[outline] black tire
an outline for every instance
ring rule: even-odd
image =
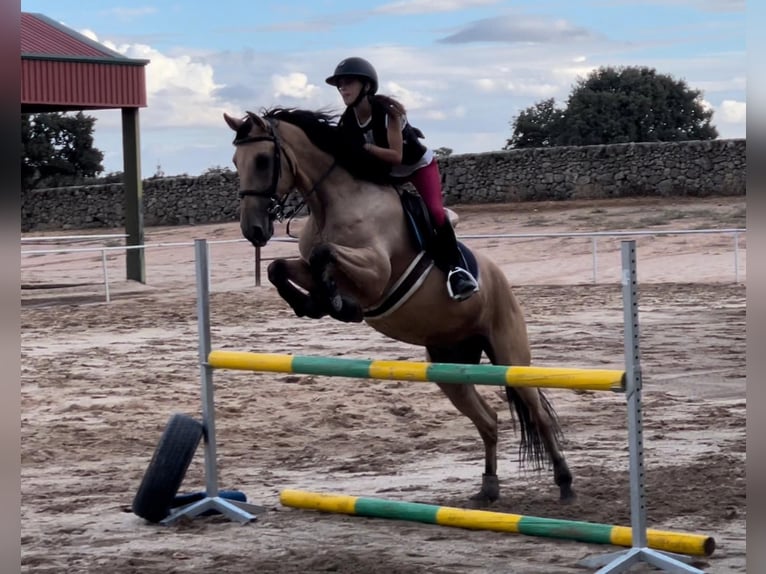
[[[203,434],[203,425],[195,419],[179,413],[171,416],[157,446],[133,501],[132,510],[138,516],[150,522],[159,522],[169,514],[175,498]]]

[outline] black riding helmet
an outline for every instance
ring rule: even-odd
[[[378,77],[375,68],[365,59],[358,57],[351,57],[343,60],[337,65],[332,76],[326,78],[326,83],[337,87],[337,82],[340,77],[356,77],[366,81],[370,82],[371,86],[367,93],[372,96],[377,92],[378,86]]]

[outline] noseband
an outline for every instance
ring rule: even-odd
[[[281,154],[283,146],[276,128],[274,119],[268,118],[270,133],[266,135],[254,136],[236,137],[232,142],[236,146],[248,143],[262,141],[268,141],[274,143],[272,167],[272,179],[270,185],[264,189],[243,189],[239,191],[239,197],[242,198],[250,196],[267,198],[271,201],[267,211],[270,218],[282,220],[284,216],[284,205],[289,194],[285,194],[280,200],[278,197],[278,186],[281,173]],[[285,155],[290,169],[294,171],[294,167],[288,155]],[[248,111],[248,119],[255,122],[253,113]]]

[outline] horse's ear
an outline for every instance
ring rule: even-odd
[[[261,117],[253,112],[247,111],[246,113],[248,118],[253,122],[255,126],[259,127],[262,130],[267,132],[269,131],[269,127],[266,121]]]
[[[236,132],[241,127],[245,120],[234,118],[230,116],[224,112],[223,115],[226,122],[230,128]]]

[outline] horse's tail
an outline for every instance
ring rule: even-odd
[[[558,459],[564,437],[557,414],[553,406],[540,388],[521,391],[511,386],[505,386],[514,431],[518,427],[520,431],[520,438],[518,455],[520,467],[528,466],[537,471],[549,466],[554,458]],[[507,278],[500,268],[488,259],[482,257],[479,261],[485,287],[491,287],[494,302],[497,312],[493,314],[493,330],[504,335],[497,343],[505,347],[501,364],[529,365],[531,361],[531,354],[523,310]],[[490,342],[484,349],[491,362],[497,364],[497,353]],[[531,402],[528,397],[532,392],[536,392],[537,396],[531,395]],[[549,448],[559,452],[548,452]]]
[[[519,453],[519,466],[523,467],[528,464],[534,470],[540,470],[550,467],[551,460],[543,439],[540,426],[535,421],[531,415],[529,406],[521,397],[515,388],[507,386],[506,391],[511,414],[511,419],[515,430],[518,417],[520,434]],[[564,437],[556,411],[541,389],[537,389],[541,406],[550,422],[550,432],[555,443],[560,447]]]

